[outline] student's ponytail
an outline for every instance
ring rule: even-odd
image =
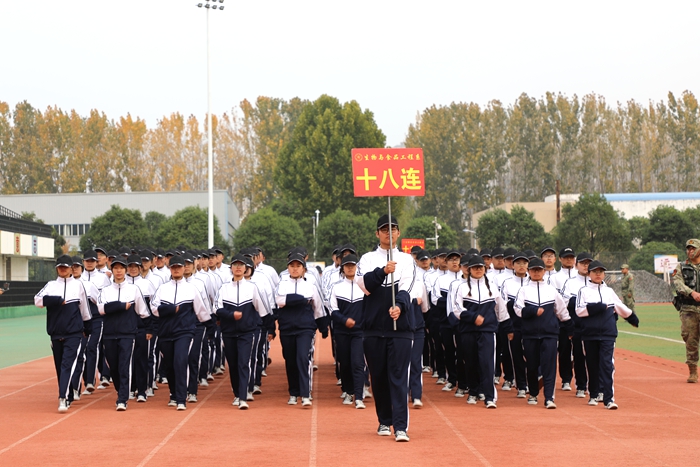
[[[489,296],[491,297],[493,296],[490,287],[488,277],[487,275],[484,275],[485,284],[487,288],[489,291]]]
[[[469,289],[468,295],[466,296],[471,297],[471,291],[472,287],[471,282],[471,271],[469,267],[467,270],[467,281]]]

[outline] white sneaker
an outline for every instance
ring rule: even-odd
[[[347,392],[342,392],[341,396],[339,397],[342,399],[343,399],[348,396]]]
[[[523,389],[519,389],[516,396],[518,398],[525,398],[526,396],[526,391]]]
[[[452,390],[454,386],[452,383],[447,382],[442,389],[442,391],[448,392]]]
[[[463,389],[461,389],[457,388],[454,395],[456,397],[461,398],[465,397],[466,391]]]
[[[235,397],[232,403],[233,406],[240,406],[240,398],[236,397],[236,399]]]
[[[609,410],[614,410],[618,409],[618,405],[615,402],[611,401],[604,407]]]
[[[295,396],[290,396],[288,401],[288,405],[297,405],[298,398]]]
[[[437,385],[444,385],[446,382],[445,378],[438,378],[438,380],[436,382]]]
[[[545,403],[545,408],[548,409],[556,409],[557,407],[553,400],[547,400]]]
[[[223,369],[221,367],[217,367],[213,373],[213,375],[217,376],[219,375],[223,375],[224,373]]]
[[[434,371],[432,375],[432,378],[438,378],[438,372],[436,371]]]
[[[254,401],[254,397],[252,392],[248,392],[247,395],[246,400],[249,401]]]
[[[260,386],[255,385],[253,390],[253,394],[256,395],[258,394],[262,394],[262,391]]]
[[[428,366],[424,366],[422,370],[422,373],[426,373],[427,374],[431,373],[431,368]]]
[[[485,394],[481,393],[479,393],[478,396],[479,401],[485,401]]]
[[[176,407],[177,405],[176,401],[174,400],[170,400],[167,405],[167,406],[172,407]]]
[[[486,401],[485,405],[487,409],[496,409],[497,407],[496,403],[493,401]]]
[[[133,400],[137,397],[136,396],[134,392],[130,392],[129,395],[129,400]]]
[[[353,403],[353,396],[348,394],[344,399],[342,403],[344,404],[342,405],[352,405]]]
[[[602,402],[604,401],[604,397],[603,393],[598,393],[598,395],[596,399],[597,402]]]
[[[182,411],[186,410],[186,405],[184,404],[177,404],[176,410],[178,411]]]
[[[563,383],[562,386],[562,391],[572,391],[572,388],[570,383]]]
[[[246,401],[240,401],[239,406],[239,410],[246,410],[250,407],[249,406]]]
[[[87,390],[87,388],[80,394],[83,395],[90,395],[91,393],[91,392]],[[94,386],[93,389],[94,391]]]
[[[168,384],[168,381],[166,377],[163,377],[161,380],[162,384]]]
[[[213,381],[215,380],[214,376],[210,373],[208,373],[207,376],[207,381]]]
[[[146,396],[149,397],[154,397],[155,394],[153,389],[152,388],[148,388],[146,391]]]
[[[318,365],[314,364],[312,368],[313,371],[317,371],[318,369]]]
[[[147,397],[143,395],[139,395],[137,398],[137,402],[145,402],[147,401]]]
[[[124,403],[118,403],[116,406],[116,411],[125,411],[126,409],[126,404]]]
[[[68,405],[66,401],[66,399],[62,398],[59,400],[58,412],[60,413],[64,413],[68,411]]]
[[[265,370],[262,370],[261,375],[263,377],[267,377],[267,374]]]
[[[91,383],[89,384],[87,384],[84,392],[83,393],[83,394],[87,393],[91,393],[95,391],[95,386]]]
[[[361,400],[356,400],[355,403],[355,408],[358,409],[365,409],[366,407],[363,401]]]
[[[189,394],[187,397],[187,402],[197,403],[197,396],[194,394]]]
[[[157,390],[159,389],[156,381],[154,379],[153,385],[152,383],[152,388],[153,390]]]
[[[364,386],[363,393],[363,399],[366,398],[372,398],[373,396],[370,390],[369,386]]]
[[[377,433],[380,436],[390,436],[391,434],[391,430],[389,426],[383,425],[380,424],[378,428]]]
[[[405,431],[396,431],[395,434],[395,438],[396,442],[407,442],[409,441],[409,437]]]
[[[77,390],[73,390],[74,399],[72,400],[76,401],[80,400],[80,392]]]
[[[341,386],[342,384],[342,380],[340,379],[338,379],[336,384],[337,386]]]
[[[500,381],[500,377],[498,376],[494,376],[493,381],[494,381],[494,385],[498,385]]]
[[[530,405],[537,405],[537,397],[535,396],[530,396],[528,399],[527,403]]]
[[[596,406],[598,405],[598,401],[594,398],[591,397],[588,402],[588,405],[591,406]]]
[[[304,407],[308,407],[312,405],[312,402],[310,398],[306,397],[302,397],[302,406]]]
[[[576,393],[576,398],[585,398],[585,391],[583,390],[577,390]]]
[[[413,402],[413,407],[417,409],[423,407],[423,403],[422,403],[421,399],[414,399]]]
[[[199,385],[203,387],[208,387],[209,385],[209,383],[206,378],[201,378],[200,381]]]
[[[512,389],[512,385],[510,381],[504,381],[504,382],[501,389],[504,391],[509,391]]]
[[[473,395],[469,395],[467,399],[467,404],[472,405],[478,404],[477,403],[477,397]]]

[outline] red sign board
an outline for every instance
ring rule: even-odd
[[[423,249],[425,249],[425,239],[405,238],[401,238],[401,251],[405,252],[410,254],[411,250],[414,246],[419,246]]]
[[[421,148],[363,148],[365,149],[352,149],[353,186],[355,197],[386,196],[425,196],[425,179],[423,159],[423,152]]]

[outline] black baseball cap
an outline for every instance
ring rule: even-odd
[[[95,252],[102,252],[106,256],[108,252],[107,251],[106,249],[102,247],[96,246],[94,249]]]
[[[419,245],[415,245],[410,249],[411,254],[414,254],[422,250],[422,249]]]
[[[82,259],[78,256],[77,255],[72,257],[72,264],[73,266],[77,265],[82,267],[83,266]]]
[[[527,258],[535,258],[539,256],[532,250],[530,249],[527,250],[525,250],[524,253],[525,254],[529,257]]]
[[[127,261],[127,265],[136,264],[140,266],[142,265],[141,259],[141,255],[132,254],[131,256],[130,254],[126,260]]]
[[[357,264],[359,260],[358,259],[356,255],[352,254],[345,256],[341,261],[341,267],[345,265],[346,264]]]
[[[485,266],[485,264],[483,258],[479,255],[475,255],[470,257],[467,264],[469,268],[476,266]]]
[[[492,257],[492,252],[490,249],[486,248],[484,248],[479,253],[482,258],[485,257]]]
[[[115,265],[119,264],[126,268],[127,266],[127,261],[125,257],[121,255],[117,255],[113,260],[110,266],[110,269],[113,269]]]
[[[562,258],[567,257],[576,256],[574,250],[570,247],[567,246],[562,248],[559,253],[559,257]]]
[[[385,214],[380,217],[377,222],[377,230],[378,230],[383,227],[389,225],[390,222],[388,214]],[[397,219],[393,216],[391,216],[391,224],[397,226],[397,228],[399,227]]]
[[[97,254],[95,250],[88,250],[83,253],[83,260],[96,260],[97,258]]]
[[[530,257],[524,252],[517,252],[514,256],[513,260],[514,262],[520,259],[525,259],[523,260],[529,261],[530,259]]]
[[[580,262],[588,260],[588,261],[592,261],[593,259],[592,255],[590,253],[586,252],[582,252],[578,254],[576,258],[576,262]]]
[[[501,256],[504,256],[504,249],[501,247],[495,247],[491,252],[491,256],[494,258]]]
[[[601,269],[604,271],[608,270],[607,269],[600,260],[593,260],[588,266],[588,271],[590,272],[597,269]]]
[[[540,258],[546,252],[550,251],[556,255],[556,251],[553,247],[549,246],[547,246],[543,248],[540,253]]]
[[[187,252],[186,252],[181,255],[185,262],[187,262],[194,263],[194,257],[191,253]]]
[[[145,250],[145,249],[140,252],[140,256],[142,260],[152,261],[153,260],[153,256],[151,252],[149,250]]]
[[[185,261],[183,257],[179,255],[174,255],[170,258],[169,265],[170,267],[177,266],[183,266],[185,265]]]
[[[57,258],[55,265],[55,267],[63,266],[70,267],[72,264],[72,258],[68,255],[62,255]]]
[[[300,253],[293,253],[288,257],[288,261],[287,263],[288,265],[295,261],[297,261],[301,263],[305,268],[306,266],[305,256]]]
[[[231,258],[230,264],[232,265],[237,262],[242,264],[247,265],[246,258],[243,254],[239,253],[238,253]]]
[[[517,251],[515,248],[510,247],[506,249],[505,250],[503,255],[505,259],[506,258],[513,257]]]
[[[528,269],[531,269],[540,268],[544,269],[545,267],[543,260],[537,257],[530,260],[528,264]]]
[[[430,259],[430,255],[429,254],[426,250],[422,249],[416,253],[416,260],[419,260]]]
[[[446,254],[446,258],[449,258],[455,256],[461,257],[462,256],[460,252],[457,250],[451,250]]]
[[[115,250],[110,250],[107,255],[108,258],[116,258],[118,255],[119,257],[119,252]]]

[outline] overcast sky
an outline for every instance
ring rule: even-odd
[[[372,111],[390,146],[401,144],[417,114],[427,107],[461,101],[485,104],[495,98],[509,105],[523,92],[539,98],[547,91],[562,92],[568,96],[598,93],[612,104],[633,99],[642,102],[665,100],[669,91],[679,94],[688,89],[697,94],[700,75],[700,2],[692,0],[640,1],[475,1],[303,0],[293,1],[271,0],[242,1],[224,0],[225,10],[210,11],[212,110],[215,114],[231,111],[243,99],[254,100],[257,96],[314,99],[325,93],[344,101],[355,100]],[[204,118],[206,111],[206,10],[195,6],[200,0],[124,0],[108,2],[95,0],[1,0],[0,5],[0,100],[13,106],[24,99],[42,110],[53,105],[85,115],[94,107],[113,119],[128,113],[145,119],[150,127],[172,111]]]

